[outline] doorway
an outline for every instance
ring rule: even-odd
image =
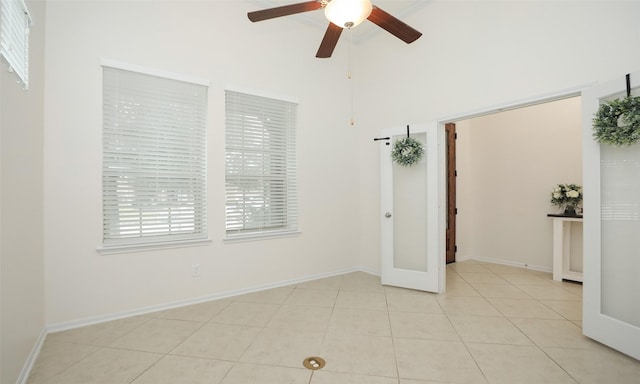
[[[453,185],[449,184],[447,210],[448,214],[447,233],[447,248],[453,251],[453,260],[476,259],[551,272],[551,259],[552,239],[551,222],[545,215],[555,212],[549,201],[550,191],[559,183],[582,183],[581,116],[579,93],[570,93],[565,95],[483,112],[446,120],[445,131],[452,133],[447,173]],[[452,258],[447,251],[447,263]]]

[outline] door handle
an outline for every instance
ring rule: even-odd
[[[390,212],[386,212],[384,216],[387,218],[388,218],[392,217],[392,214]]]

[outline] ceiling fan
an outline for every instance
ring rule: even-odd
[[[316,55],[319,58],[327,58],[331,56],[344,28],[351,29],[367,19],[408,44],[418,39],[423,34],[376,6],[372,5],[371,0],[314,0],[251,12],[248,13],[248,18],[253,22],[261,21],[279,17],[312,11],[324,8],[325,16],[330,22]]]

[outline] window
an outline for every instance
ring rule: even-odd
[[[295,135],[296,131],[296,103],[232,91],[226,91],[226,132],[225,136],[226,184],[226,231],[228,239],[252,236],[282,235],[297,232],[296,159]]]
[[[103,65],[103,243],[106,250],[110,247],[171,243],[207,239],[206,207],[206,127],[207,86]]]
[[[29,62],[29,27],[31,23],[31,19],[27,7],[23,0],[0,0],[0,53],[5,59],[9,66],[9,70],[16,73],[26,89],[28,88]]]

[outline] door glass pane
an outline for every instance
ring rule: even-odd
[[[601,313],[640,328],[640,257],[640,142],[630,146],[616,147],[601,144],[601,288]]]
[[[424,272],[428,271],[427,258],[427,192],[426,133],[421,133],[411,135],[424,146],[425,153],[419,162],[409,167],[401,166],[393,162],[393,204],[394,210],[393,215],[394,241],[394,268],[404,269]],[[393,136],[393,142],[406,136]]]

